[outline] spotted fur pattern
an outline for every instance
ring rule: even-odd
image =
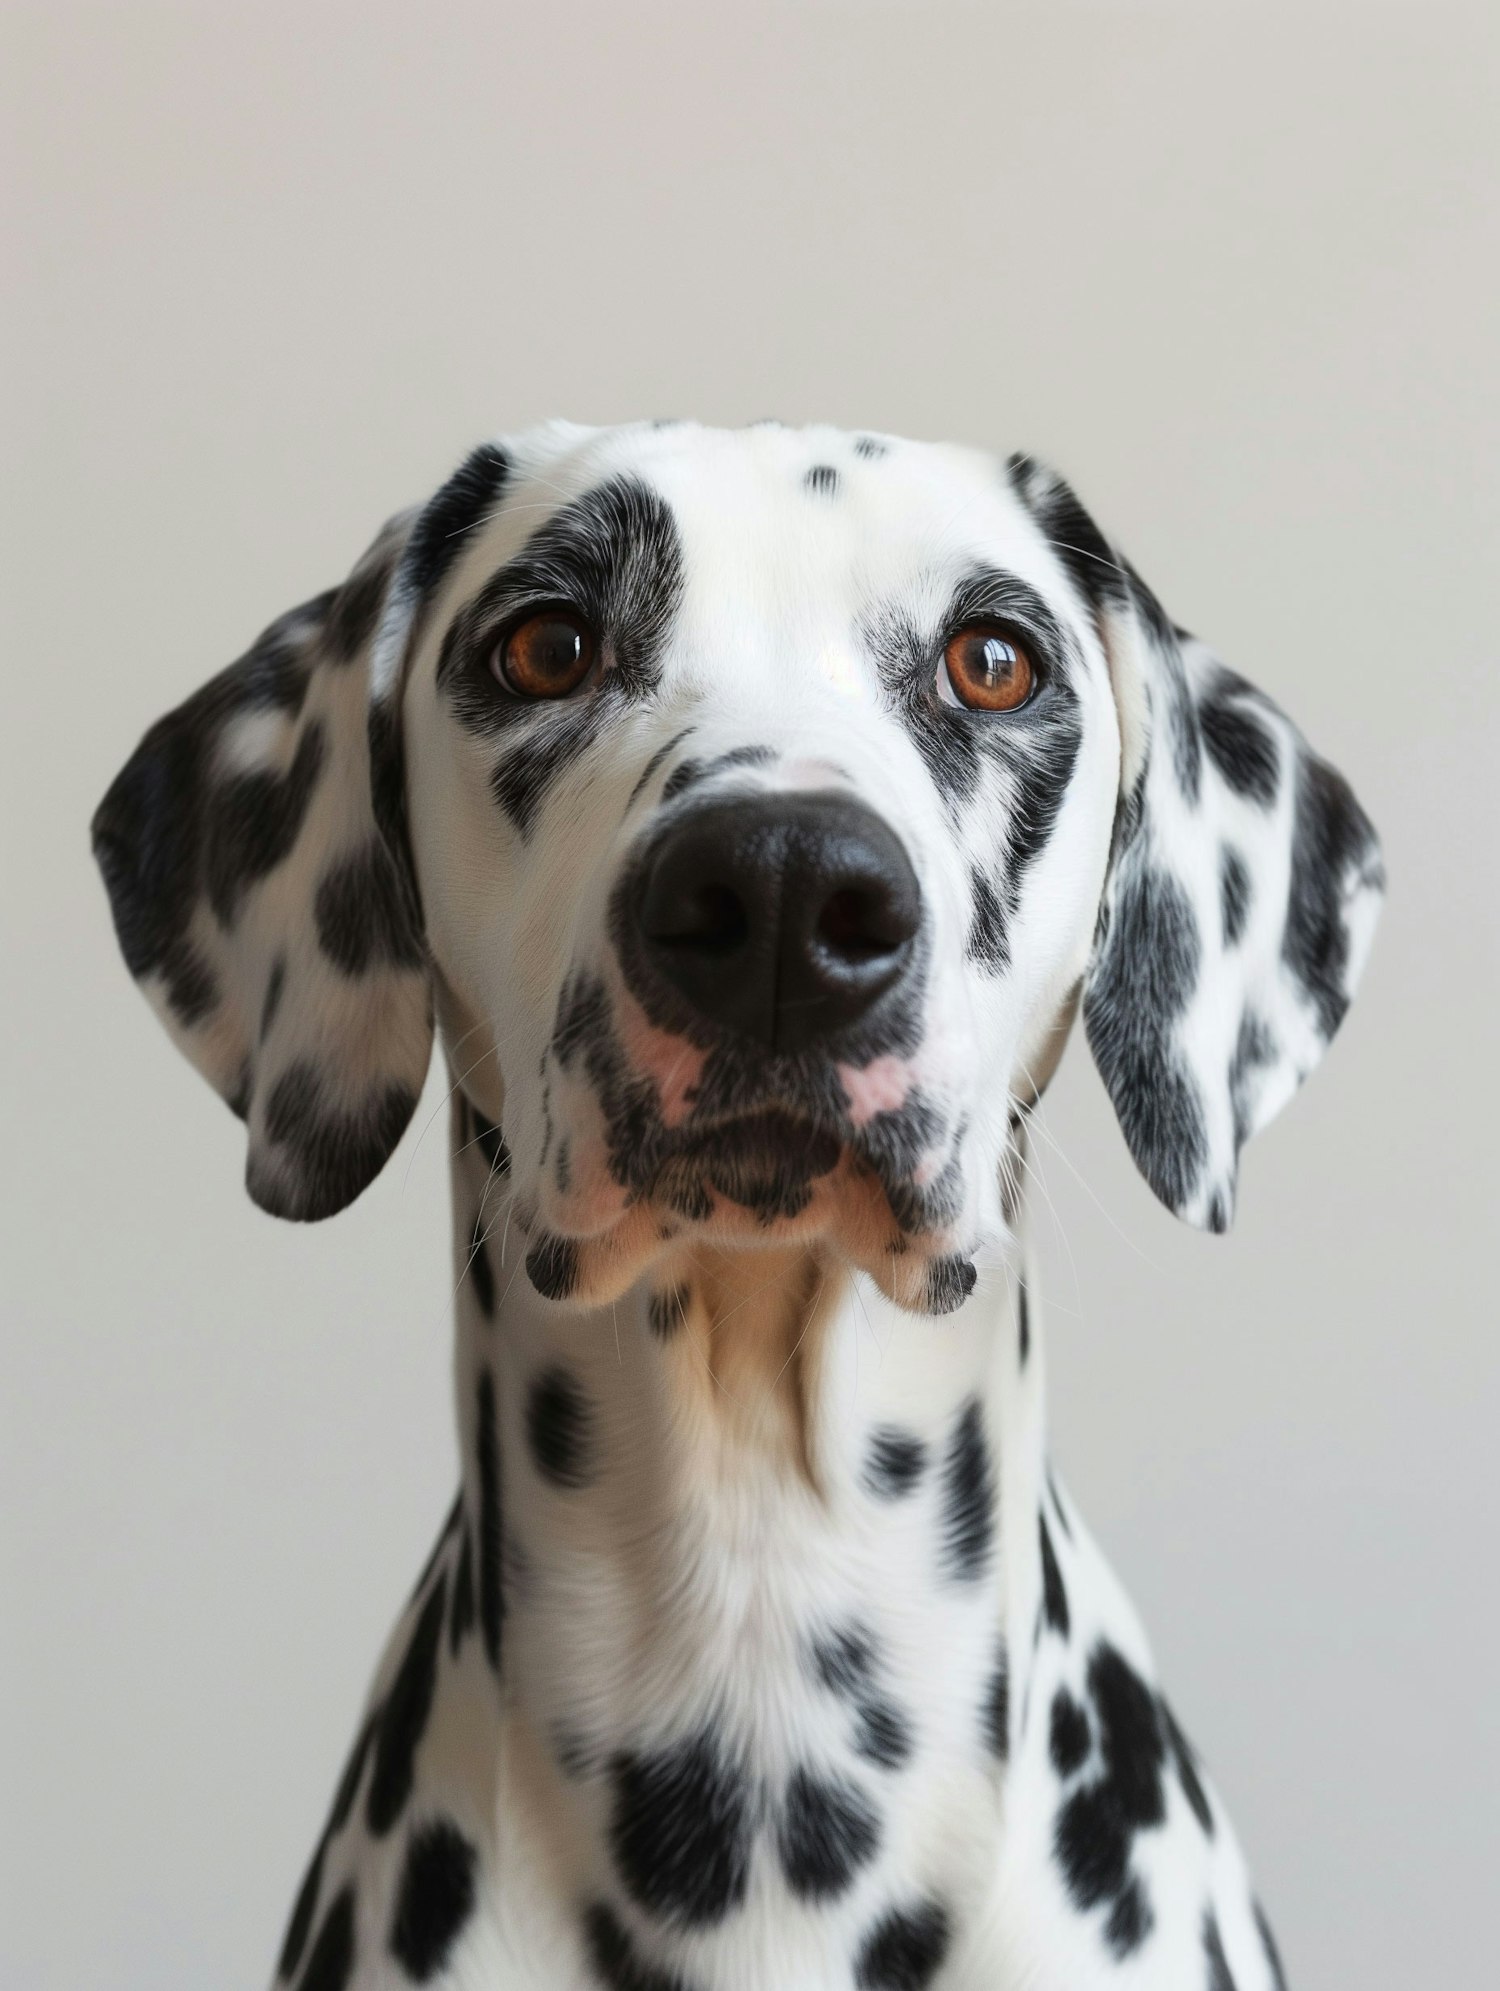
[[[248,1124],[250,1194],[286,1217],[330,1215],[370,1182],[407,1126],[440,1024],[450,1069],[461,1490],[385,1656],[285,1934],[275,1981],[305,1991],[405,1983],[644,1991],[908,1991],[1141,1984],[1264,1991],[1284,1978],[1220,1798],[1161,1691],[1139,1623],[1044,1460],[1044,1333],[1023,1234],[1026,1114],[1049,1077],[1075,1008],[1140,1170],[1169,1209],[1211,1231],[1231,1221],[1240,1151],[1310,1071],[1341,1021],[1367,952],[1383,881],[1376,839],[1347,787],[1268,700],[1172,623],[1065,484],[1034,461],[765,423],[738,435],[661,423],[601,432],[556,425],[474,451],[429,503],[392,521],[343,586],[278,619],[248,654],[151,730],[100,806],[93,831],[126,963],[185,1052]],[[770,810],[803,791],[858,799],[900,837],[922,896],[909,970],[853,1023],[787,1054],[715,1028],[654,975],[639,943],[638,885],[659,839],[711,804]],[[573,698],[526,703],[491,668],[507,629],[537,607],[565,608],[598,633],[601,665]],[[974,621],[1001,625],[1033,660],[1035,693],[1012,715],[969,712],[942,690],[946,637]]]

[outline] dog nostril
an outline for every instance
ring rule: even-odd
[[[645,936],[657,946],[672,949],[687,949],[708,953],[727,953],[744,944],[750,933],[750,917],[741,896],[729,885],[711,881],[675,890],[670,881],[654,880],[643,905],[641,924]]]
[[[893,920],[882,895],[852,886],[833,892],[820,911],[815,929],[818,940],[832,953],[854,964],[874,960],[896,953],[911,936],[899,921]]]

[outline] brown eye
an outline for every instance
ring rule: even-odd
[[[1035,688],[1036,674],[1031,660],[1012,635],[997,628],[978,625],[958,631],[947,643],[938,689],[949,701],[975,711],[1002,713],[1014,711],[1026,703]]]
[[[525,698],[556,700],[577,690],[593,669],[598,654],[598,638],[583,621],[559,611],[545,611],[529,617],[510,632],[493,656],[492,669],[508,689]]]

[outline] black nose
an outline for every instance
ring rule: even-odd
[[[768,794],[703,803],[682,817],[647,855],[635,898],[637,932],[649,965],[706,1020],[785,1053],[806,1049],[854,1023],[909,970],[922,912],[918,882],[899,839],[870,809],[839,793]]]

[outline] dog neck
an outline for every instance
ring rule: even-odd
[[[998,1819],[1001,1774],[1043,1607],[1043,1353],[1023,1248],[982,1270],[973,1298],[942,1320],[904,1314],[833,1258],[807,1250],[681,1250],[613,1304],[582,1312],[538,1297],[523,1272],[524,1240],[508,1226],[507,1160],[497,1134],[459,1098],[452,1142],[458,1329],[456,1381],[466,1535],[473,1548],[475,1614],[496,1675],[508,1751],[538,1798],[532,1812],[567,1887],[583,1872],[621,1873],[637,1904],[685,1927],[708,1926],[745,1877],[729,1852],[695,1865],[652,1850],[753,1811],[769,1820],[789,1885],[807,1899],[842,1879],[815,1871],[830,1835],[813,1831],[800,1852],[789,1791],[847,1805],[842,1857],[859,1860],[865,1791],[902,1776],[899,1812],[880,1804],[881,1832],[908,1835],[913,1870],[940,1859],[951,1897],[955,1858],[988,1872],[984,1831],[957,1857],[944,1819]]]

